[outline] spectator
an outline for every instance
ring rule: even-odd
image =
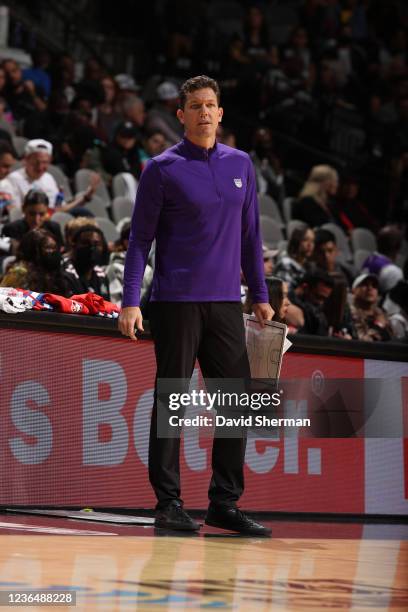
[[[378,286],[381,293],[387,293],[398,281],[403,279],[403,273],[401,268],[394,263],[401,247],[402,241],[402,234],[397,226],[389,225],[382,228],[378,234],[377,239],[378,250],[370,255],[363,263],[362,270],[378,276]]]
[[[148,131],[147,132],[142,142],[142,147],[138,148],[139,160],[139,175],[140,175],[146,164],[148,160],[157,155],[163,152],[166,148],[167,143],[164,136],[161,132],[157,130]]]
[[[264,15],[258,5],[253,5],[249,7],[245,20],[244,29],[244,46],[246,55],[254,62],[262,62],[266,59],[270,45],[269,34]]]
[[[59,224],[49,220],[48,196],[43,191],[32,189],[25,196],[22,208],[24,217],[9,223],[4,226],[2,232],[3,236],[10,237],[15,243],[16,249],[25,235],[32,230],[42,228],[52,234],[57,242],[59,249],[63,245],[63,240]]]
[[[118,85],[114,78],[110,76],[106,76],[101,79],[101,83],[104,93],[104,100],[98,107],[96,125],[102,139],[106,142],[110,142],[114,135],[115,127],[120,123],[121,118],[116,109],[119,89]]]
[[[354,228],[361,227],[367,228],[376,233],[380,226],[379,222],[371,215],[368,209],[362,201],[359,195],[360,189],[359,181],[356,177],[350,176],[343,179],[340,187],[334,210],[337,223],[341,226],[346,233],[351,232]]]
[[[268,277],[272,276],[274,269],[274,260],[277,254],[278,254],[278,250],[272,250],[263,245],[262,250],[263,248],[264,276]]]
[[[122,111],[123,119],[130,122],[134,124],[141,133],[145,125],[146,116],[144,103],[142,99],[134,94],[129,94],[124,97],[122,104]]]
[[[47,50],[43,49],[37,49],[32,54],[32,67],[24,69],[22,73],[23,79],[25,81],[30,81],[34,84],[36,89],[46,98],[49,98],[51,91],[51,80],[47,70],[50,64],[50,56]]]
[[[95,219],[88,217],[84,217],[78,216],[67,222],[64,229],[65,247],[65,252],[63,257],[64,261],[68,261],[72,256],[73,238],[77,231],[81,228],[86,225],[90,225],[94,227],[98,227],[97,221]]]
[[[137,128],[130,122],[124,122],[119,124],[116,130],[114,140],[110,146],[103,150],[102,155],[102,160],[105,172],[112,176],[125,172],[130,173],[137,179],[140,175],[140,169],[139,152],[137,144]]]
[[[0,219],[7,217],[10,209],[15,203],[15,191],[9,177],[11,168],[15,162],[14,151],[8,142],[0,141]]]
[[[390,291],[384,303],[384,307],[389,317],[389,321],[393,331],[394,337],[399,340],[408,341],[408,282],[400,280]]]
[[[40,139],[35,139],[27,142],[25,149],[24,166],[16,170],[9,175],[9,179],[12,185],[16,195],[15,205],[21,208],[25,196],[30,189],[37,189],[45,192],[48,198],[50,208],[55,208],[57,203],[57,197],[59,193],[59,188],[53,176],[47,171],[50,164],[53,150],[52,144],[46,140]]]
[[[293,303],[302,309],[304,317],[304,325],[299,329],[299,333],[309,334],[321,336],[328,336],[329,332],[329,324],[324,309],[325,303],[332,293],[334,285],[333,279],[327,274],[321,271],[316,271],[312,273],[306,274],[302,281],[292,294],[291,298]]]
[[[295,289],[299,284],[305,274],[310,268],[310,262],[314,249],[314,242],[315,238],[314,231],[309,228],[304,229],[295,229],[290,238],[287,249],[287,255],[284,254],[278,261],[275,270],[275,275],[279,277],[289,284],[291,290]]]
[[[259,194],[269,194],[281,206],[285,197],[284,174],[281,163],[279,158],[274,150],[272,133],[270,129],[261,127],[255,131],[253,139],[253,148],[250,154],[255,169],[257,186],[257,190]]]
[[[66,295],[66,286],[61,266],[61,254],[55,236],[43,228],[36,228],[25,234],[20,244],[17,255],[17,260],[13,266],[8,270],[2,279],[0,285],[4,286],[25,289],[29,289],[33,291],[55,293],[61,295]]]
[[[64,274],[68,289],[67,298],[72,295],[93,292],[107,300],[110,300],[109,283],[105,273],[104,267],[107,263],[109,254],[107,245],[102,231],[97,227],[91,224],[86,224],[78,229],[72,238],[71,258],[64,261],[65,274]]]
[[[122,227],[120,238],[116,243],[114,252],[111,254],[109,264],[106,270],[106,275],[109,282],[109,289],[112,302],[120,306],[122,301],[123,289],[123,277],[126,254],[128,246],[131,224],[127,223]],[[153,267],[148,263],[145,270],[141,290],[141,301],[145,302],[144,300],[153,278]]]
[[[379,294],[378,289],[378,279],[375,274],[367,273],[362,273],[354,281],[352,286],[353,296],[351,307],[351,311],[354,324],[359,340],[370,341],[389,341],[393,335],[392,329],[388,318],[386,314],[378,305]]]
[[[350,268],[338,260],[338,255],[339,253],[335,236],[331,231],[321,228],[315,231],[315,243],[313,257],[316,266],[326,272],[330,275],[342,281],[347,286],[351,286],[353,278],[353,273]]]
[[[305,222],[311,227],[317,227],[333,220],[332,213],[330,209],[330,197],[336,194],[338,187],[338,175],[335,169],[326,165],[319,165],[312,168],[311,172],[300,194],[297,202],[295,202],[293,209],[293,218],[301,220]]]
[[[7,102],[11,109],[14,117],[18,121],[23,120],[35,112],[43,112],[46,108],[46,103],[44,99],[38,91],[32,81],[24,80],[22,71],[18,63],[12,59],[6,59],[2,65],[7,75],[6,98]]]
[[[175,84],[169,81],[164,81],[157,89],[157,102],[148,114],[146,124],[147,129],[152,130],[157,130],[161,131],[170,145],[176,144],[183,135],[183,128],[176,116],[179,100],[179,93]]]

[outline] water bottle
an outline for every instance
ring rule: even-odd
[[[57,208],[61,207],[64,202],[64,192],[62,187],[60,186],[57,194],[55,200],[55,208]]]

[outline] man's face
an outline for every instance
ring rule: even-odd
[[[204,88],[193,92],[188,93],[184,109],[178,109],[177,116],[180,121],[184,126],[186,137],[191,136],[196,139],[215,138],[217,127],[222,118],[223,110],[218,104],[216,93],[210,88]]]
[[[367,304],[368,305],[375,305],[378,300],[378,288],[376,282],[371,279],[367,279],[352,291],[356,300]]]
[[[0,180],[1,180],[8,176],[15,161],[14,157],[10,154],[8,153],[4,153],[0,158]]]
[[[22,72],[19,66],[15,61],[12,60],[7,62],[4,65],[5,70],[10,81],[13,85],[16,85],[21,82],[22,78]]]
[[[332,292],[332,287],[327,286],[323,283],[319,282],[315,287],[306,286],[305,291],[305,296],[308,300],[308,301],[317,306],[323,307],[323,306],[326,301],[330,296]]]
[[[38,203],[27,206],[23,208],[24,217],[29,226],[30,229],[38,228],[42,226],[48,215],[48,208],[46,204],[42,203]]]
[[[51,159],[50,155],[45,151],[43,152],[36,152],[31,154],[25,158],[25,165],[28,176],[33,180],[39,179],[48,169]]]
[[[320,244],[316,251],[316,261],[320,267],[326,270],[332,270],[336,261],[338,250],[336,244],[332,241],[328,241],[328,242]]]

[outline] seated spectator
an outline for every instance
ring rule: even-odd
[[[328,336],[329,332],[329,324],[324,309],[325,303],[332,293],[334,285],[334,281],[327,273],[320,271],[306,274],[302,281],[292,294],[291,299],[294,304],[302,309],[304,317],[304,325],[299,329],[299,333],[309,334],[321,336]]]
[[[141,133],[145,125],[146,117],[145,107],[144,103],[142,99],[136,95],[132,94],[126,94],[122,101],[121,106],[121,113],[125,121],[128,121],[134,124]]]
[[[274,273],[283,280],[289,284],[291,290],[296,288],[307,271],[310,267],[310,261],[314,248],[314,231],[309,228],[304,229],[295,229],[290,238],[287,249],[287,255],[284,254],[277,262]]]
[[[50,164],[53,150],[52,144],[42,139],[35,139],[27,142],[25,149],[24,165],[10,174],[9,179],[14,189],[16,196],[16,205],[21,208],[26,194],[31,189],[37,189],[45,192],[48,198],[50,208],[55,208],[58,202],[57,197],[59,193],[59,188],[53,176],[47,171]]]
[[[137,137],[138,133],[134,124],[127,121],[119,124],[115,132],[114,140],[111,145],[102,150],[102,162],[105,170],[109,175],[113,176],[119,173],[129,172],[137,179],[140,175],[140,171],[139,152],[137,144]]]
[[[80,228],[86,225],[91,225],[95,227],[99,226],[94,218],[78,216],[67,222],[64,229],[65,247],[65,252],[63,256],[63,260],[67,260],[71,258],[72,253],[71,251],[73,243],[73,237]]]
[[[381,293],[386,293],[396,285],[398,281],[403,279],[403,272],[401,268],[394,263],[401,247],[402,241],[402,234],[397,226],[389,225],[382,228],[379,232],[377,238],[377,244],[378,250],[370,255],[363,263],[362,270],[378,276],[378,285]]]
[[[389,321],[393,331],[394,337],[399,340],[408,341],[408,282],[400,280],[391,290],[384,301],[383,307],[389,317]]]
[[[51,91],[51,80],[47,70],[50,65],[50,55],[46,49],[38,49],[31,53],[32,59],[32,66],[23,70],[22,74],[24,81],[32,81],[36,88],[45,98],[49,98]]]
[[[99,132],[102,138],[105,142],[110,142],[114,136],[114,128],[120,123],[121,118],[116,109],[119,88],[117,83],[113,77],[109,76],[106,76],[101,79],[101,83],[104,93],[104,101],[98,107],[96,125]]]
[[[292,214],[293,218],[301,220],[305,222],[311,227],[317,227],[326,223],[333,221],[333,216],[330,207],[330,197],[336,194],[338,187],[338,175],[335,169],[326,165],[320,165],[312,168],[311,172],[308,179],[300,193],[299,198],[294,204]]]
[[[8,177],[9,177],[11,168],[15,162],[14,152],[10,144],[5,141],[0,141],[0,221],[3,219],[8,217],[9,210],[15,203],[15,192],[12,184]]]
[[[386,314],[378,305],[379,294],[378,289],[378,278],[375,274],[363,273],[355,279],[352,286],[353,296],[351,307],[351,311],[354,324],[359,340],[370,341],[389,341],[393,335],[392,329],[388,318]]]
[[[245,17],[244,28],[244,42],[245,52],[253,63],[265,62],[270,43],[268,28],[264,15],[260,7],[254,4],[249,7]]]
[[[278,254],[278,250],[274,250],[270,249],[263,245],[262,250],[263,248],[264,274],[266,278],[272,276],[274,269],[274,260],[277,254]]]
[[[257,192],[260,194],[268,194],[273,198],[281,205],[285,197],[284,178],[284,174],[279,157],[277,156],[273,146],[272,131],[268,128],[258,128],[255,132],[253,140],[253,149],[250,154],[255,169],[257,186]]]
[[[315,233],[315,243],[313,257],[315,263],[317,267],[323,270],[332,276],[343,281],[346,285],[351,286],[353,278],[353,272],[344,264],[338,260],[338,256],[339,252],[337,247],[335,235],[331,231],[324,229],[318,229]]]
[[[297,330],[304,325],[304,318],[301,309],[291,303],[288,297],[288,284],[277,277],[273,276],[266,279],[266,283],[268,290],[269,298],[269,302],[274,311],[273,321],[276,321],[288,325],[288,333],[296,333]],[[252,315],[252,299],[247,295],[244,306],[244,312]]]
[[[354,228],[361,227],[367,228],[376,233],[380,226],[378,221],[370,214],[368,209],[359,196],[360,186],[358,179],[350,176],[342,180],[335,206],[335,211],[336,220],[346,233],[351,232]]]
[[[63,240],[59,224],[49,220],[48,197],[43,191],[32,189],[25,196],[22,209],[23,211],[23,218],[6,224],[2,230],[2,235],[9,237],[15,241],[16,249],[23,238],[30,230],[41,228],[45,229],[53,235],[58,244],[59,249],[62,246]]]
[[[148,160],[157,155],[163,152],[166,148],[167,144],[166,140],[164,136],[161,132],[157,130],[149,131],[148,130],[142,142],[142,147],[138,149],[139,157],[139,175],[140,175],[146,164]]]
[[[115,244],[115,250],[111,254],[109,264],[105,272],[109,282],[109,289],[111,297],[111,301],[116,304],[121,305],[123,292],[123,278],[125,261],[128,245],[131,226],[130,222],[123,226],[119,240]],[[143,302],[153,278],[153,267],[147,263],[145,270],[141,290],[141,302]]]
[[[169,81],[164,81],[157,89],[157,102],[149,112],[146,121],[146,128],[150,130],[158,130],[163,134],[170,145],[176,144],[183,136],[184,131],[182,126],[176,116],[176,112],[178,108],[179,100],[179,93],[175,84]]]
[[[110,301],[109,284],[104,268],[108,261],[108,248],[102,231],[90,223],[79,228],[72,238],[72,242],[71,255],[70,259],[64,261],[65,274],[64,274],[68,287],[68,292],[66,297],[70,297],[71,295],[92,292]]]
[[[26,119],[35,112],[43,112],[46,108],[46,104],[42,92],[38,91],[34,83],[29,80],[24,80],[22,71],[18,63],[13,59],[5,59],[2,65],[7,75],[6,98],[7,102],[10,107],[14,117],[17,121]]]
[[[39,292],[48,292],[66,296],[67,289],[61,265],[61,255],[59,246],[53,234],[42,228],[36,228],[25,234],[21,241],[17,255],[17,260],[6,273],[0,282],[0,286],[28,289]]]

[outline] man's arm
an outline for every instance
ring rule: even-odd
[[[274,314],[274,312],[269,303],[268,291],[265,283],[262,252],[262,245],[259,222],[259,208],[256,190],[256,185],[255,172],[251,161],[248,157],[248,171],[246,195],[242,213],[241,248],[241,265],[253,302],[253,311],[259,322],[263,325],[264,320],[271,320]]]
[[[137,193],[135,205],[132,217],[130,237],[125,263],[124,274],[124,283],[122,309],[119,319],[119,328],[122,334],[136,340],[134,330],[136,326],[139,330],[143,331],[141,311],[139,307],[141,286],[149,252],[155,236],[161,209],[163,204],[163,191],[160,170],[156,161],[150,160],[142,173]]]

